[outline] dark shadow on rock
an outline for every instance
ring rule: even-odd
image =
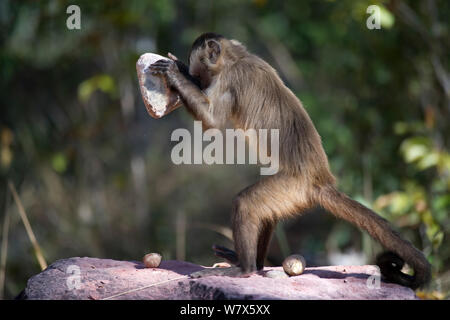
[[[134,262],[136,270],[137,269],[144,269],[146,268],[142,262]]]
[[[302,274],[312,274],[319,277],[319,278],[330,279],[344,279],[350,277],[352,277],[360,279],[367,279],[370,275],[363,273],[350,273],[340,272],[325,270],[304,270],[306,271]]]

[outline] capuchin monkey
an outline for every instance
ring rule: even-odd
[[[189,68],[169,53],[170,60],[160,60],[151,65],[148,71],[165,77],[170,86],[177,90],[187,108],[197,120],[202,121],[204,128],[224,128],[226,121],[231,121],[236,129],[279,129],[279,172],[264,178],[241,191],[234,199],[232,205],[232,226],[235,251],[219,246],[213,247],[217,256],[225,258],[236,266],[228,268],[210,268],[191,274],[193,278],[213,275],[234,276],[247,276],[263,268],[268,246],[276,223],[281,219],[300,215],[311,208],[320,207],[366,231],[388,250],[377,257],[377,264],[386,280],[415,289],[427,283],[430,278],[430,266],[423,254],[410,243],[401,238],[389,225],[387,221],[371,210],[336,189],[336,179],[330,171],[327,157],[322,146],[321,139],[310,118],[297,97],[284,84],[274,69],[262,59],[252,54],[239,42],[214,33],[205,33],[195,40],[190,51]],[[414,276],[400,272],[405,262],[414,269]]]

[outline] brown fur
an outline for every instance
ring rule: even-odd
[[[276,175],[264,177],[259,181],[240,192],[233,201],[232,212],[233,233],[237,257],[242,273],[246,274],[262,268],[270,238],[277,221],[281,219],[300,214],[313,207],[321,206],[338,217],[348,221],[365,230],[387,249],[395,253],[388,257],[384,255],[380,260],[381,271],[389,280],[415,288],[427,282],[430,276],[430,267],[423,254],[393,231],[385,220],[369,209],[336,190],[334,177],[330,171],[327,157],[323,149],[320,137],[307,113],[299,100],[284,84],[274,69],[262,59],[248,52],[244,46],[238,42],[213,34],[204,34],[195,41],[190,54],[189,74],[199,79],[203,92],[180,73],[170,69],[164,72],[172,86],[178,90],[190,112],[207,127],[221,128],[230,119],[236,128],[247,129],[279,129],[279,152],[280,170]],[[414,268],[416,276],[412,277],[400,273],[399,266],[391,267],[390,262],[392,257],[402,265],[402,259]],[[231,272],[217,270],[215,274],[235,275]],[[199,275],[215,273],[210,270]]]

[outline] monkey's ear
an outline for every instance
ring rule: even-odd
[[[215,40],[209,40],[208,39],[206,48],[207,46],[208,59],[209,59],[211,63],[215,64],[219,58],[221,51],[221,46],[219,42]]]

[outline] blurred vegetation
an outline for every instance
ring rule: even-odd
[[[0,5],[0,80],[1,102],[0,139],[0,201],[2,233],[8,232],[4,297],[13,298],[24,288],[27,278],[41,271],[7,185],[8,179],[14,183],[47,262],[72,256],[93,256],[103,258],[140,260],[146,252],[161,252],[166,259],[182,259],[206,265],[215,262],[209,246],[214,243],[228,245],[230,200],[237,192],[257,179],[258,169],[250,166],[173,165],[170,160],[170,132],[179,127],[192,128],[192,119],[182,107],[159,121],[147,116],[138,88],[134,62],[143,52],[172,53],[185,60],[191,43],[201,32],[214,31],[239,40],[274,66],[288,85],[303,102],[322,137],[333,171],[339,179],[340,189],[374,209],[391,221],[405,237],[425,252],[433,267],[433,282],[426,297],[446,297],[450,286],[450,248],[448,244],[450,208],[450,72],[450,2],[444,0],[340,1],[300,1],[238,0],[208,1],[181,0],[119,1],[23,1],[1,0]],[[306,257],[309,265],[334,263],[333,254],[349,255],[353,252],[362,257],[361,263],[371,263],[378,246],[356,229],[325,214],[312,214],[286,222],[276,230],[267,263],[279,264],[287,253],[299,252]],[[371,3],[381,6],[382,30],[369,30],[366,26],[367,8]],[[81,7],[81,30],[68,30],[66,9],[72,3]]]

